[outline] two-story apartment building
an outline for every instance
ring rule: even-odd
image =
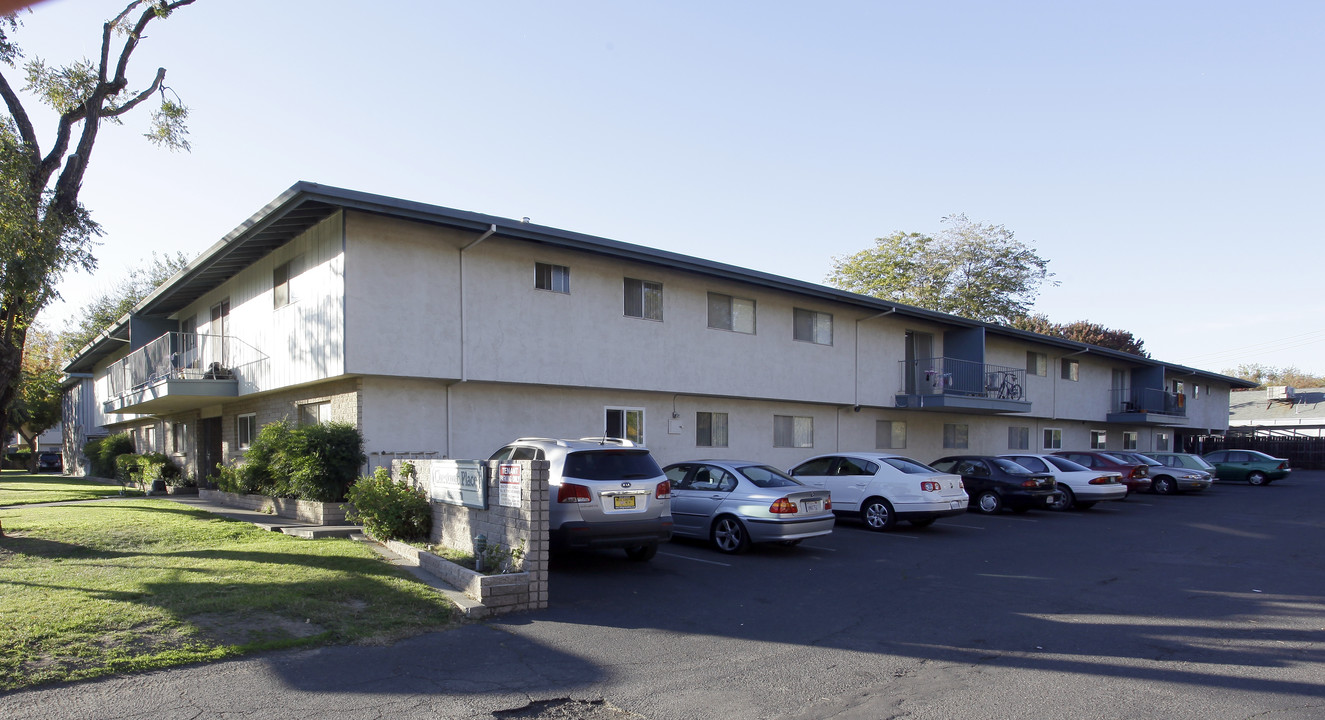
[[[626,436],[647,444],[662,463],[701,456],[755,458],[785,468],[817,452],[885,448],[926,461],[956,451],[993,452],[1101,447],[1167,451],[1187,436],[1226,430],[1229,389],[1246,385],[1241,380],[1127,354],[937,313],[752,270],[518,221],[300,182],[205,252],[70,361],[65,433],[75,453],[91,427],[132,431],[140,449],[174,453],[183,467],[201,478],[219,462],[237,461],[262,425],[285,418],[298,422],[345,420],[361,428],[370,457],[422,451],[456,458],[483,458],[516,436]]]

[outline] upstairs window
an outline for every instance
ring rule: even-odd
[[[303,256],[300,255],[276,266],[273,270],[273,308],[280,308],[290,304],[296,299],[291,292],[291,280],[302,272]]]
[[[1066,380],[1075,381],[1079,381],[1079,360],[1063,358],[1061,361],[1061,377]]]
[[[1047,356],[1043,353],[1027,351],[1027,363],[1026,370],[1028,375],[1043,376],[1047,376]]]
[[[755,301],[750,299],[738,298],[727,295],[709,292],[708,297],[708,328],[719,329],[748,334],[755,334]]]
[[[569,295],[569,270],[567,266],[535,262],[535,288]]]
[[[795,308],[793,318],[793,336],[795,340],[825,345],[833,345],[833,318],[831,314],[797,308]]]
[[[658,321],[663,321],[663,287],[661,283],[645,281],[631,278],[624,278],[624,312],[625,316]]]

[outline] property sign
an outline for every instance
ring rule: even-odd
[[[505,507],[520,507],[522,498],[521,485],[521,477],[522,473],[521,466],[517,464],[500,464],[499,469],[499,505]]]
[[[487,501],[485,463],[475,460],[435,460],[431,462],[430,477],[430,497],[432,501],[486,510]]]

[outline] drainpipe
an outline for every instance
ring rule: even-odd
[[[853,383],[853,408],[858,411],[860,407],[859,398],[859,326],[861,322],[871,320],[896,313],[897,309],[894,305],[890,310],[883,312],[864,318],[857,319],[855,322],[854,352]]]
[[[459,248],[458,276],[459,282],[459,302],[460,324],[459,330],[460,362],[460,379],[447,385],[445,402],[447,431],[446,436],[446,451],[443,457],[452,457],[452,413],[451,390],[455,385],[467,382],[466,346],[465,339],[467,320],[465,298],[464,265],[464,255],[466,251],[482,243],[497,232],[496,224],[491,224],[488,228],[473,241]]]

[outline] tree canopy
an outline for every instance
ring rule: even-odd
[[[1100,324],[1087,321],[1080,321],[1064,324],[1053,323],[1045,315],[1035,314],[1015,318],[1008,324],[1014,328],[1089,344],[1149,358],[1149,353],[1144,347],[1144,341],[1136,337],[1129,331],[1108,328]]]
[[[1282,368],[1255,363],[1239,365],[1236,369],[1224,369],[1222,374],[1247,380],[1256,383],[1260,389],[1277,386],[1290,386],[1296,388],[1320,388],[1325,387],[1325,377],[1315,376],[1309,373],[1301,371],[1296,366],[1288,366]]]
[[[158,68],[150,82],[136,90],[130,89],[128,66],[149,24],[196,0],[133,0],[102,26],[96,60],[82,59],[57,67],[40,58],[29,59],[21,66],[25,83],[20,90],[57,113],[55,135],[45,150],[30,115],[10,77],[24,54],[12,38],[22,25],[16,13],[0,18],[0,64],[0,91],[8,114],[0,119],[0,409],[7,410],[15,396],[27,334],[37,314],[57,296],[56,285],[67,270],[95,268],[92,246],[102,231],[78,199],[102,123],[119,124],[127,113],[155,96],[159,98],[146,139],[170,149],[188,149],[186,122],[188,111],[164,84],[166,69]],[[0,414],[0,436],[4,435],[7,412]]]
[[[61,333],[62,351],[71,357],[101,332],[116,322],[154,290],[188,264],[188,258],[178,250],[174,255],[153,253],[151,262],[130,270],[128,276],[97,296],[82,309],[77,322],[71,320]]]
[[[1028,313],[1044,283],[1055,284],[1046,261],[1031,247],[1015,239],[1014,232],[1001,225],[984,224],[971,220],[963,213],[941,218],[946,228],[932,236],[913,232],[899,232],[875,240],[875,246],[844,257],[835,257],[827,283],[841,289],[985,322],[1007,323]]]

